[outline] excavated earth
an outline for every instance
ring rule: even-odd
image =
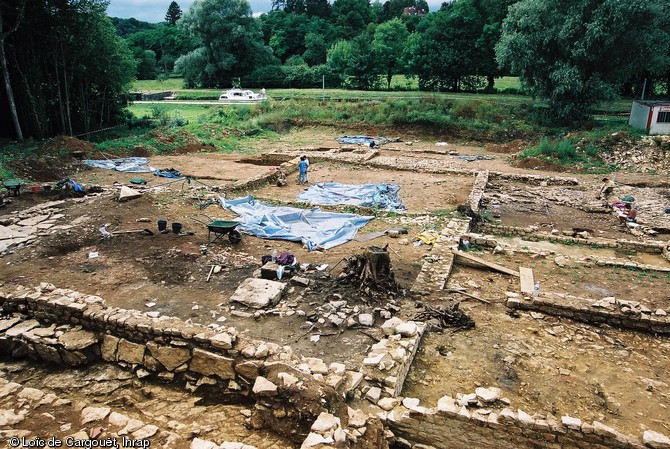
[[[118,203],[118,187],[139,175],[84,168],[68,160],[69,175],[86,186],[99,185],[101,192],[78,197],[68,192],[24,192],[0,210],[0,221],[6,224],[29,208],[61,200],[31,242],[7,250],[1,260],[0,279],[4,290],[47,283],[102,297],[109,306],[152,312],[206,325],[222,322],[251,337],[293,347],[293,353],[358,367],[378,335],[375,327],[344,326],[328,321],[327,305],[343,299],[359,311],[373,314],[378,327],[390,313],[409,320],[425,307],[461,302],[460,308],[476,322],[475,329],[426,333],[402,393],[432,407],[441,396],[471,393],[478,387],[499,387],[512,406],[543,416],[571,416],[600,421],[624,433],[636,435],[647,429],[670,435],[670,340],[666,337],[583,323],[533,312],[511,311],[506,306],[506,292],[518,292],[518,279],[493,271],[455,265],[446,288],[462,288],[488,303],[445,291],[414,297],[409,292],[423,265],[431,262],[431,246],[414,244],[419,233],[432,229],[439,231],[468,199],[476,172],[485,170],[521,175],[564,176],[568,174],[512,167],[505,149],[457,145],[437,146],[435,140],[388,143],[372,155],[367,148],[337,145],[332,131],[302,130],[274,142],[260,143],[253,157],[202,152],[150,157],[150,164],[157,168],[175,168],[193,179],[189,183],[141,174],[151,188],[139,198]],[[210,244],[206,226],[190,218],[235,219],[234,215],[209,202],[222,195],[232,199],[249,194],[278,203],[292,204],[303,186],[295,185],[295,171],[283,189],[263,180],[238,188],[245,180],[273,173],[277,165],[303,153],[310,156],[309,182],[398,183],[407,213],[379,213],[359,234],[406,226],[409,234],[394,238],[383,236],[368,242],[352,241],[329,250],[309,252],[298,243],[260,239],[246,234],[237,246],[225,238]],[[247,404],[216,404],[168,385],[138,380],[117,367],[103,366],[71,371],[2,357],[0,369],[1,378],[53,394],[76,405],[71,411],[44,411],[58,417],[17,427],[48,436],[67,427],[75,431],[80,410],[86,405],[110,405],[129,416],[172,429],[185,443],[198,436],[218,441],[239,441],[259,448],[296,446],[269,431],[248,430],[244,425]],[[474,255],[513,269],[531,267],[542,291],[564,293],[595,300],[610,296],[639,301],[651,309],[670,310],[670,263],[659,254],[523,240],[509,235],[497,235],[502,251],[474,247]],[[670,202],[662,175],[622,172],[615,176],[621,187],[615,194],[633,194],[642,206],[638,218],[659,233],[632,235],[604,205],[596,214],[579,208],[586,201],[594,203],[600,176],[577,175],[578,186],[545,186],[501,177],[490,180],[484,197],[485,215],[509,226],[561,231],[577,228],[588,229],[593,237],[666,242],[669,218],[658,208]],[[301,264],[310,264],[301,275],[311,280],[308,289],[291,287],[275,309],[258,312],[228,301],[243,279],[256,276],[263,256],[275,251],[293,253]],[[344,260],[371,245],[388,246],[395,276],[403,291],[396,295],[369,295],[354,286],[336,282]],[[602,267],[588,261],[594,257],[647,264],[657,269],[632,270],[616,266]],[[156,224],[159,219],[182,223],[187,234],[158,234]],[[54,164],[51,180],[43,167],[31,178],[42,186],[67,176]],[[104,239],[98,228],[107,225],[108,231],[151,229],[155,235],[128,232]],[[354,399],[358,407],[371,412],[380,410],[363,399]],[[3,410],[18,406],[11,397],[3,398]],[[339,207],[333,209],[367,214],[375,211]],[[212,264],[223,268],[208,280]],[[21,176],[30,178],[29,166]]]

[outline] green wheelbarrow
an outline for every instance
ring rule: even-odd
[[[229,240],[232,244],[237,244],[241,242],[242,236],[240,232],[235,229],[240,223],[236,221],[215,220],[204,214],[198,214],[208,218],[209,223],[194,217],[189,217],[193,220],[205,225],[208,230],[208,242],[212,243],[227,235]]]

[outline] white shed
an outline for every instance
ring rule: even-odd
[[[670,135],[670,102],[666,101],[654,101],[634,100],[632,106],[629,120],[629,124],[636,128],[645,129],[651,135]]]

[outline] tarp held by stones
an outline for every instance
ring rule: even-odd
[[[148,159],[141,157],[127,157],[129,158],[124,158],[101,160],[84,160],[83,163],[88,166],[95,168],[108,169],[123,172],[152,172],[155,170],[148,165]]]
[[[376,208],[392,211],[406,210],[399,195],[400,186],[393,184],[369,184],[357,185],[343,184],[336,182],[329,182],[327,183],[318,183],[301,192],[296,199],[310,204],[333,205],[351,205]]]
[[[325,212],[317,207],[306,209],[284,206],[274,206],[256,200],[250,195],[242,198],[229,200],[219,198],[222,207],[239,215],[238,220],[241,224],[236,228],[248,234],[263,238],[294,241],[300,241],[311,251],[318,249],[328,249],[345,243],[354,238],[358,230],[374,217],[343,213]]]
[[[398,138],[394,138],[376,137],[360,135],[350,136],[345,136],[338,137],[337,141],[341,144],[359,144],[369,146],[379,146],[384,144],[388,142],[398,142],[401,140]]]

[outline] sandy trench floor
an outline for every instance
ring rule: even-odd
[[[260,267],[260,257],[275,250],[293,252],[301,263],[336,265],[345,257],[362,251],[366,246],[390,244],[392,261],[398,282],[409,290],[431,248],[384,237],[368,243],[351,242],[324,252],[308,252],[294,242],[266,241],[247,235],[237,247],[225,241],[208,244],[205,226],[191,220],[203,198],[196,198],[188,187],[174,182],[167,191],[119,204],[106,194],[79,204],[68,202],[64,208],[65,222],[77,221],[77,226],[2,258],[1,274],[5,287],[46,282],[103,297],[109,306],[150,310],[209,325],[224,316],[229,324],[253,337],[292,346],[295,353],[358,366],[372,341],[354,330],[335,336],[326,335],[316,344],[309,341],[304,316],[269,316],[256,319],[231,316],[234,305],[227,300],[239,283]],[[638,434],[646,428],[668,434],[670,362],[667,357],[670,341],[666,338],[582,324],[547,316],[537,317],[524,313],[515,318],[507,314],[504,291],[516,291],[517,285],[504,275],[457,266],[448,285],[458,284],[493,302],[490,306],[469,301],[460,306],[478,323],[475,330],[427,334],[408,378],[404,395],[420,398],[427,405],[434,405],[441,395],[472,392],[476,386],[499,386],[514,406],[533,413],[575,416],[585,420],[596,419],[625,433]],[[309,182],[336,181],[345,183],[388,182],[398,183],[411,219],[393,214],[370,221],[362,233],[407,225],[409,241],[422,230],[444,224],[448,212],[467,200],[473,177],[375,169],[336,162],[313,163]],[[533,258],[526,254],[496,255],[481,253],[481,257],[512,267],[520,265],[533,267],[545,291],[559,291],[596,299],[613,294],[624,299],[638,299],[669,310],[668,277],[665,273],[637,273],[579,265],[557,268],[552,256]],[[174,167],[210,185],[223,185],[274,170],[274,166],[236,162],[249,156],[194,154],[151,158],[151,164],[157,167]],[[384,151],[419,158],[447,159],[463,169],[494,169],[519,173],[524,171],[510,166],[505,156],[480,147],[453,146],[462,154],[489,155],[495,159],[467,163],[447,154],[435,154],[435,141],[419,141],[408,147],[397,144]],[[307,290],[295,286],[282,301],[307,312],[341,296],[353,297],[353,303],[373,310],[377,305],[355,297],[347,287],[337,286],[322,273],[310,272],[315,283]],[[111,229],[154,228],[157,219],[182,222],[195,236],[126,234],[104,241],[97,229],[108,222]],[[548,217],[560,226],[570,226],[561,205],[553,205],[542,216],[516,211],[512,203],[501,210],[503,222],[540,226]],[[302,187],[291,182],[283,189],[269,185],[242,193],[292,202]],[[100,170],[80,172],[79,182],[109,185],[138,176]],[[588,213],[588,226],[614,237],[633,237],[611,226],[612,216]],[[257,151],[309,152],[309,144],[291,147],[290,135]],[[40,195],[22,195],[0,213],[5,214],[49,199]],[[309,137],[303,130],[294,140],[318,146],[337,146],[331,136],[320,134]],[[415,299],[400,299],[402,318],[412,318],[418,310]],[[653,265],[668,266],[664,258],[631,254]],[[205,283],[211,263],[222,263],[224,270]],[[219,218],[233,218],[215,205],[203,211]],[[431,297],[422,301],[436,305],[457,299],[448,297]],[[569,253],[575,248],[555,245],[544,252]],[[597,176],[578,176],[588,186],[597,184]],[[156,185],[166,180],[153,178],[149,185]],[[89,253],[98,251],[99,257],[90,260]],[[201,254],[201,245],[207,245],[207,254]],[[518,241],[519,247],[534,245]],[[148,217],[149,223],[136,221]],[[329,333],[327,325],[319,331]]]

